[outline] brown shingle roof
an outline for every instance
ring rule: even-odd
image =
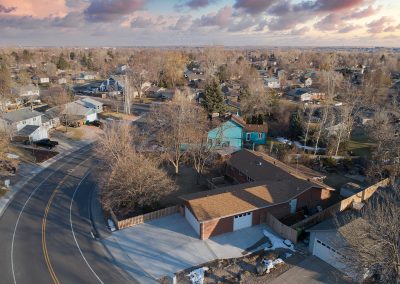
[[[281,203],[287,202],[296,196],[304,192],[313,188],[324,188],[331,189],[327,186],[317,181],[312,181],[301,173],[279,161],[262,153],[245,150],[241,150],[231,155],[233,156],[227,163],[253,179],[254,182],[241,184],[204,192],[200,192],[180,197],[187,201],[196,217],[201,222],[218,218],[230,216]]]
[[[196,193],[180,197],[189,203],[191,209],[199,222],[230,216],[281,203],[287,202],[296,196],[314,187],[321,188],[307,181],[281,180],[283,181],[261,182],[256,182],[236,185],[209,191]]]
[[[268,128],[267,124],[247,124],[242,118],[232,114],[231,119],[232,120],[237,123],[243,127],[245,131],[252,132],[257,132],[264,133],[268,132]]]

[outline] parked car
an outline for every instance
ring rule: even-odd
[[[35,146],[40,147],[51,149],[58,145],[59,144],[58,141],[56,141],[48,139],[44,139],[33,142],[33,143]]]
[[[103,123],[102,122],[98,120],[95,120],[91,122],[86,123],[88,124],[86,125],[98,127],[102,128],[103,127]]]
[[[74,121],[62,120],[61,123],[64,126],[73,127],[71,128],[76,128],[81,126],[81,123],[78,121]]]

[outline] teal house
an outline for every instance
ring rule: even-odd
[[[251,147],[255,145],[262,145],[266,144],[266,140],[268,128],[266,124],[259,125],[253,124],[248,124],[242,119],[236,115],[232,115],[229,119],[222,123],[218,126],[209,131],[208,136],[208,142],[210,146],[217,147],[228,147],[240,149],[244,147]]]

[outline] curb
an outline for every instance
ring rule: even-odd
[[[69,155],[74,152],[78,151],[85,147],[93,143],[88,143],[76,149],[66,151],[50,159],[38,164],[40,167],[38,170],[34,171],[33,176],[28,179],[15,183],[15,185],[11,186],[10,185],[10,190],[2,197],[0,198],[0,203],[2,202],[1,201],[6,200],[5,204],[0,204],[0,219],[1,218],[6,210],[13,199],[14,195],[18,192],[28,183],[39,174],[50,166],[54,163],[63,158]]]

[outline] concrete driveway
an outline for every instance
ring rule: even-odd
[[[290,284],[294,283],[299,284],[324,284],[328,283],[333,284],[340,284],[355,283],[350,280],[342,273],[330,265],[318,258],[314,256],[309,256],[301,262],[278,277],[269,283],[272,284]]]
[[[111,237],[107,238],[103,242],[109,250],[117,262],[142,283],[155,283],[151,280],[158,279],[166,275],[173,273],[217,259],[240,257],[245,253],[250,253],[245,250],[251,247],[251,251],[258,250],[260,246],[257,247],[253,245],[262,239],[264,226],[257,226],[218,236],[204,241],[199,239],[194,231],[185,218],[177,214],[158,219],[144,224],[114,232]]]

